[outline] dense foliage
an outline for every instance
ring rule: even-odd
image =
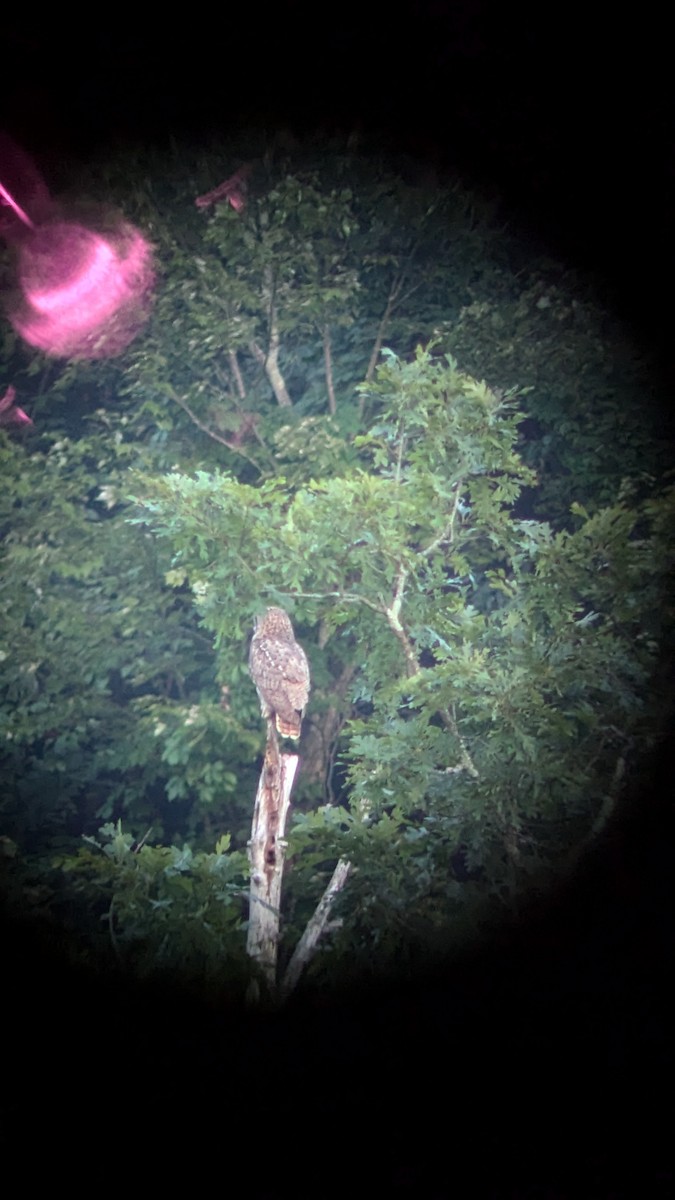
[[[286,890],[286,952],[290,952],[339,855],[354,863],[326,964],[384,963],[451,928],[464,930],[484,906],[514,903],[526,882],[542,879],[601,826],[657,730],[658,693],[652,677],[671,637],[664,583],[672,563],[673,491],[660,479],[666,453],[649,418],[650,370],[594,302],[591,289],[549,262],[526,262],[489,207],[453,181],[422,180],[411,164],[366,164],[353,155],[288,156],[246,152],[253,163],[246,206],[196,210],[192,201],[239,165],[234,149],[200,159],[93,166],[86,184],[92,195],[120,201],[156,242],[162,279],[152,324],[120,360],[102,364],[48,363],[5,336],[3,370],[36,422],[34,432],[1,431],[4,601],[0,677],[4,793],[0,817],[10,887],[140,970],[181,966],[203,980],[241,977],[247,839],[263,736],[256,697],[244,665],[252,617],[267,602],[288,608],[311,661],[313,679]]]

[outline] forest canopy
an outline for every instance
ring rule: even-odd
[[[309,978],[328,987],[344,974],[411,962],[444,937],[462,939],[565,868],[605,826],[645,753],[659,738],[664,706],[659,670],[671,649],[672,615],[666,592],[672,570],[675,500],[652,363],[598,300],[591,282],[542,256],[529,257],[500,217],[499,203],[405,160],[367,158],[339,147],[240,145],[103,159],[61,181],[65,191],[118,205],[155,245],[160,277],[151,321],[121,357],[93,363],[47,359],[2,327],[0,388],[12,385],[34,426],[0,428],[3,616],[0,631],[1,862],[9,901],[81,934],[85,959],[113,957],[142,974],[168,968],[236,992],[245,979],[246,847],[264,740],[259,704],[245,665],[254,616],[267,604],[287,609],[310,662],[312,690],[303,733],[284,888],[282,957],[288,958],[339,859],[354,867]],[[233,176],[246,181],[210,203],[194,204]]]

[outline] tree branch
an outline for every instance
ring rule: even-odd
[[[460,770],[465,770],[474,778],[479,778],[480,774],[474,763],[468,750],[464,739],[459,731],[453,714],[447,709],[439,709],[439,714],[444,724],[449,730],[458,742],[460,750],[460,763],[459,767],[446,768],[445,773],[450,774],[456,773]]]
[[[428,557],[447,540],[452,541],[454,534],[454,525],[461,493],[462,479],[455,485],[455,497],[451,515],[446,525],[440,535],[436,538],[424,549],[420,551],[422,556]]]
[[[323,341],[324,359],[328,397],[328,404],[330,415],[336,414],[336,403],[332,367],[332,349],[329,325],[325,325],[323,332]]]
[[[385,332],[394,310],[403,299],[408,299],[421,285],[417,284],[406,292],[404,297],[400,296],[406,274],[407,267],[413,256],[414,250],[407,264],[393,282],[391,286],[384,313],[379,323],[373,347],[365,377],[365,382],[371,382],[379,357],[384,339]],[[359,415],[362,416],[365,403],[365,394],[361,393],[359,404]]]
[[[352,869],[352,864],[341,857],[327,886],[295,949],[286,969],[281,988],[282,997],[286,998],[295,987],[303,971],[316,952],[320,939],[327,929],[335,926],[335,922],[329,927],[328,920],[335,900],[344,887]]]
[[[402,603],[405,584],[408,573],[407,569],[400,565],[397,577],[393,601],[390,606],[383,609],[385,615],[392,630],[402,644],[406,658],[406,667],[409,678],[416,675],[421,669],[414,647],[400,620],[400,611]],[[439,714],[444,723],[456,739],[460,748],[460,759],[461,767],[467,771],[472,777],[479,778],[479,773],[472,760],[463,738],[459,731],[453,714],[447,709],[440,709]]]
[[[186,402],[171,388],[170,393],[172,398],[186,413],[197,427],[201,430],[208,436],[219,443],[224,445],[230,450],[240,454],[255,467],[259,470],[258,464],[255,461],[242,447],[235,439],[230,439],[214,431],[201,421]]]
[[[322,600],[333,598],[350,603],[361,603],[380,615],[384,615],[390,627],[402,646],[406,661],[406,671],[409,678],[417,674],[421,668],[412,643],[400,620],[400,611],[403,598],[404,588],[408,573],[407,569],[400,564],[396,581],[393,600],[389,606],[381,598],[379,602],[374,602],[365,597],[354,594],[337,592],[312,593],[302,592],[288,593],[294,597]],[[474,778],[480,778],[479,773],[474,764],[463,737],[459,731],[454,714],[447,709],[440,709],[439,714],[443,722],[458,742],[460,749],[460,766],[445,769],[447,774],[455,773],[459,770],[465,770]]]
[[[379,323],[374,344],[364,381],[368,382],[372,380],[384,339],[384,334],[402,287],[404,276],[402,272],[394,281],[391,286],[384,313]],[[362,413],[365,397],[361,396],[360,409]]]
[[[391,604],[387,606],[383,601],[381,609],[390,627],[402,645],[406,660],[406,670],[410,677],[418,673],[420,666],[413,646],[400,620],[400,612],[408,570],[400,564],[398,570],[393,598]]]

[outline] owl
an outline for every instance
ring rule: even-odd
[[[264,615],[257,617],[249,655],[249,670],[260,698],[262,715],[267,719],[274,719],[277,731],[283,736],[298,739],[300,735],[302,716],[308,700],[310,682],[308,661],[303,650],[295,640],[292,624],[288,614],[280,607],[268,607]]]

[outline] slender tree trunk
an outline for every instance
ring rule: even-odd
[[[384,313],[379,323],[373,348],[370,358],[365,378],[368,383],[373,377],[383,343],[386,330],[392,315],[399,303],[414,293],[421,285],[417,284],[408,290],[403,298],[401,293],[405,278],[406,265],[392,283]],[[359,414],[363,414],[365,403],[365,396],[361,396],[359,404]],[[414,256],[411,254],[409,260]]]
[[[385,311],[379,323],[373,348],[365,377],[367,382],[372,379],[382,346],[386,329],[399,296],[403,281],[403,276],[398,276],[394,281],[390,290]]]
[[[315,705],[312,716],[307,723],[307,728],[303,735],[303,779],[323,788],[327,801],[333,800],[330,775],[337,742],[346,718],[351,710],[351,703],[345,699],[350,684],[356,672],[356,666],[350,665],[344,667],[328,693],[315,689],[313,694]],[[327,708],[316,707],[316,699],[320,702],[328,700]]]
[[[278,404],[283,407],[292,407],[292,401],[288,393],[283,376],[278,364],[280,344],[280,338],[275,322],[271,329],[269,345],[266,354],[256,342],[250,342],[250,349],[257,362],[263,367],[273,391]]]
[[[330,331],[329,327],[325,326],[323,332],[323,340],[324,358],[329,410],[331,415],[336,414],[336,403],[332,367],[332,349]]]
[[[263,367],[271,386],[278,404],[283,407],[292,407],[292,401],[289,395],[278,363],[280,346],[280,337],[275,299],[275,285],[272,269],[268,268],[265,272],[265,278],[262,294],[265,301],[269,306],[269,340],[266,354],[255,340],[250,343],[250,349],[257,362]]]
[[[240,400],[246,399],[246,391],[244,382],[239,365],[237,355],[234,350],[229,350],[228,355],[230,365]]]

